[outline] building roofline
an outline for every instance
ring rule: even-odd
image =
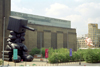
[[[42,25],[38,24],[28,23],[28,25],[36,25],[41,26],[52,27],[65,29],[76,30],[75,28],[71,28],[59,27],[46,25]]]
[[[98,24],[96,23],[87,23],[90,24]]]
[[[13,11],[10,12],[14,12],[24,14],[35,16],[37,16],[47,18],[59,20],[65,21],[69,21],[72,22],[70,20],[66,20],[54,18],[44,16],[36,15],[25,13]]]

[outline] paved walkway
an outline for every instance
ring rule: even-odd
[[[83,61],[80,65],[77,63],[73,64],[69,64],[61,65],[62,66],[91,66],[91,67],[95,66],[100,67],[100,63],[83,63]]]
[[[32,62],[24,62],[16,63],[16,64],[13,62],[4,61],[4,65],[8,65],[9,64],[11,66],[16,66],[14,65],[18,66],[22,66],[20,65],[27,66],[27,65],[31,66],[35,65],[36,66],[58,66],[70,64],[77,64],[75,63],[79,64],[79,62],[72,62],[60,63],[50,64],[52,63],[47,63],[48,60],[44,58],[43,57],[43,61],[40,61],[40,58],[36,59],[38,58],[34,58]],[[81,62],[84,63],[86,62]]]

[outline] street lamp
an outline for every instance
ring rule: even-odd
[[[5,38],[5,18],[4,16],[4,20],[3,29],[3,52],[2,59],[3,61],[2,66],[4,66],[4,50]]]

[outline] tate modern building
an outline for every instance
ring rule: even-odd
[[[62,48],[68,48],[68,49],[72,48],[73,50],[77,50],[77,45],[76,34],[77,36],[76,31],[76,29],[71,28],[71,21],[58,19],[47,17],[35,15],[28,14],[17,12],[11,11],[11,16],[16,16],[24,18],[28,20],[28,26],[31,27],[35,28],[36,30],[34,32],[26,30],[28,31],[26,31],[25,40],[26,38],[25,43],[27,47],[28,47],[29,51],[33,48],[38,47],[36,48],[40,48],[42,47],[47,48],[51,47],[55,49]]]
[[[72,48],[72,50],[77,50],[77,37],[76,39],[77,35],[76,30],[77,29],[71,28],[71,21],[59,19],[47,17],[35,15],[28,14],[22,13],[11,11],[11,0],[0,0],[0,50],[1,52],[3,49],[3,34],[5,37],[4,38],[4,43],[5,41],[4,48],[7,44],[7,42],[6,41],[8,37],[9,33],[9,31],[7,29],[8,24],[9,20],[9,16],[16,16],[24,18],[28,20],[28,26],[31,27],[35,28],[36,30],[34,32],[30,31],[27,30],[25,34],[25,39],[26,39],[23,43],[27,46],[29,51],[33,50],[31,49],[36,47],[40,49],[42,47],[47,48],[51,47],[55,49],[64,48],[68,48],[68,49]],[[5,31],[4,29],[4,21],[5,23]],[[2,54],[0,51],[0,53],[0,58]],[[3,33],[4,30],[5,32],[5,35]],[[5,16],[5,20],[4,18]]]

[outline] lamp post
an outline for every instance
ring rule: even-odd
[[[43,61],[42,56],[42,33],[40,33],[40,47],[41,45],[40,51],[41,57],[40,61]]]
[[[41,51],[40,52],[42,55],[42,33],[40,33],[40,47],[41,45],[40,49]]]
[[[5,18],[4,16],[4,20],[3,29],[3,53],[2,57],[3,55],[2,59],[3,61],[2,66],[4,66],[4,50],[5,38]]]

